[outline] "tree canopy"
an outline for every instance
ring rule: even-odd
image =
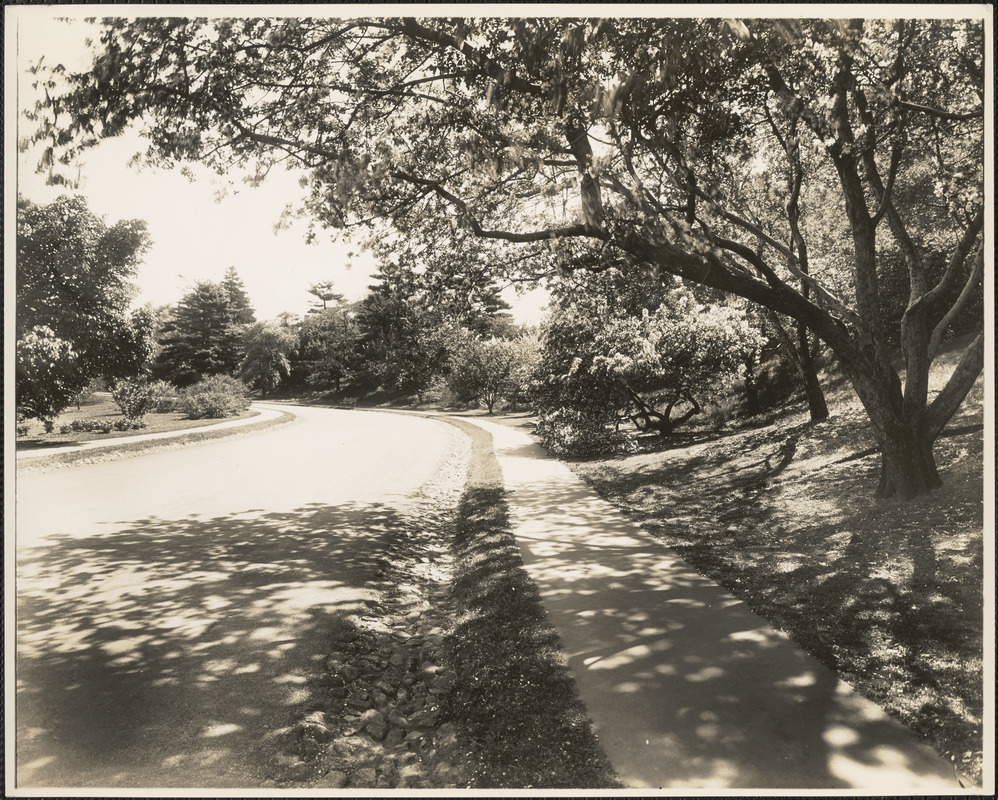
[[[46,165],[141,119],[149,127],[151,160],[198,159],[223,171],[234,163],[254,163],[262,175],[276,163],[290,162],[310,170],[310,213],[322,225],[340,226],[387,218],[405,235],[437,245],[450,232],[522,246],[521,252],[541,260],[553,247],[609,251],[628,260],[632,271],[674,276],[744,298],[796,320],[823,339],[839,358],[869,414],[884,461],[879,495],[914,495],[938,485],[931,444],[965,396],[983,366],[983,335],[974,339],[944,390],[929,401],[926,376],[943,337],[981,281],[983,272],[984,41],[981,20],[793,20],[501,18],[227,19],[106,19],[94,66],[38,106],[38,141],[52,141]],[[888,249],[903,260],[909,291],[899,335],[907,375],[903,386],[893,365],[880,299],[880,281]],[[817,242],[846,242],[841,263],[823,257]],[[937,254],[946,265],[940,273],[927,266]]]
[[[16,322],[18,362],[17,373],[18,413],[26,417],[51,418],[66,405],[71,397],[96,377],[113,379],[137,375],[149,353],[149,322],[140,311],[130,315],[127,309],[136,290],[131,281],[150,241],[143,222],[136,220],[120,221],[110,226],[89,210],[83,197],[62,196],[44,207],[20,198],[17,207]]]
[[[198,282],[181,300],[163,327],[160,342],[162,347],[152,368],[154,377],[168,380],[181,387],[190,386],[208,375],[234,375],[243,359],[242,335],[246,326],[238,320],[254,318],[246,298],[233,293],[230,285],[208,281]]]

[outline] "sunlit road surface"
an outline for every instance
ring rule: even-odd
[[[381,536],[399,521],[395,509],[433,473],[445,455],[456,429],[440,422],[389,414],[293,407],[297,421],[263,432],[162,453],[17,476],[17,787],[254,787],[279,774],[278,739],[306,698],[305,674],[329,650],[326,633],[334,617],[356,611],[374,595],[368,586]]]
[[[952,767],[877,706],[862,697],[724,589],[691,569],[674,553],[618,513],[563,464],[552,459],[524,433],[479,419],[468,420],[491,433],[508,494],[511,524],[530,578],[537,585],[601,744],[625,787],[682,790],[832,790],[871,794],[959,793]]]

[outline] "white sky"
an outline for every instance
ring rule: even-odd
[[[36,154],[23,154],[18,158],[17,189],[20,194],[37,203],[48,203],[64,192],[84,195],[91,210],[111,224],[120,219],[143,219],[153,242],[135,278],[141,292],[135,303],[174,304],[197,280],[217,280],[233,265],[244,282],[259,319],[272,319],[282,312],[305,313],[312,298],[306,291],[309,284],[329,279],[348,300],[361,299],[370,283],[376,262],[354,242],[332,240],[333,232],[320,233],[315,244],[305,244],[306,222],[294,222],[290,228],[274,231],[285,207],[303,197],[297,174],[275,169],[257,189],[241,182],[242,175],[217,176],[207,170],[194,168],[198,178],[194,183],[177,170],[137,169],[126,166],[130,156],[146,148],[137,133],[104,142],[82,158],[79,189],[46,185],[44,175],[35,174]],[[21,104],[30,98],[32,77],[23,71],[42,55],[47,63],[63,63],[70,72],[85,69],[90,63],[84,41],[95,29],[79,20],[69,23],[46,17],[53,9],[36,8],[18,18],[17,63]],[[511,291],[503,293],[520,322],[538,322],[543,292],[520,298]],[[19,120],[19,137],[27,134],[30,122]],[[231,181],[232,187],[220,202],[215,195]],[[55,13],[73,13],[65,7]]]

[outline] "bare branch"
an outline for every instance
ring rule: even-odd
[[[917,301],[925,304],[927,308],[931,308],[954,284],[965,260],[983,227],[984,217],[984,211],[982,206],[977,213],[952,254],[945,273],[936,286]]]
[[[399,179],[416,185],[429,187],[439,196],[458,209],[467,220],[476,236],[518,243],[538,242],[578,236],[601,239],[608,238],[607,234],[587,224],[584,224],[526,232],[487,230],[482,227],[465,202],[447,190],[438,182],[417,177],[413,175],[393,170],[392,176]]]
[[[844,319],[855,325],[859,323],[859,316],[848,307],[845,303],[808,273],[803,272],[798,265],[798,259],[789,248],[771,237],[758,226],[733,213],[722,208],[711,198],[705,194],[700,196],[708,200],[716,212],[725,219],[741,227],[775,249],[787,258],[787,268],[794,276],[807,283],[825,305],[834,310]]]
[[[894,185],[900,162],[902,149],[900,144],[896,144],[892,151],[887,182],[883,189],[880,198],[880,205],[872,220],[874,226],[876,226],[887,211],[890,204]]]
[[[960,360],[943,389],[935,398],[926,411],[920,432],[926,441],[933,441],[940,433],[966,397],[983,368],[984,360],[984,332],[982,331],[964,352]]]

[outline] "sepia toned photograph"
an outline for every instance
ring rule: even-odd
[[[4,11],[4,596],[6,796],[459,796],[994,795],[994,20],[990,5],[253,5],[6,5]]]

